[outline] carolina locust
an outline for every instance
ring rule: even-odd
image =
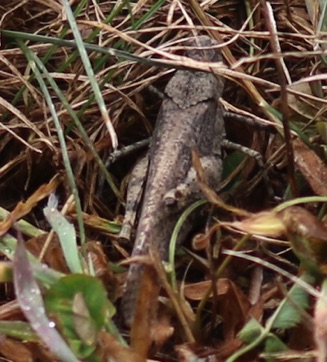
[[[173,229],[179,217],[186,207],[203,196],[197,182],[196,172],[192,165],[192,148],[197,150],[209,186],[214,190],[218,189],[222,171],[221,145],[225,138],[225,134],[222,111],[219,105],[218,101],[222,94],[224,85],[223,79],[208,72],[188,70],[178,70],[168,83],[164,92],[164,98],[157,119],[148,154],[134,170],[135,177],[131,181],[127,197],[126,215],[123,225],[122,235],[130,235],[131,224],[135,221],[136,216],[134,209],[135,200],[141,201],[141,205],[133,252],[132,256],[147,255],[150,247],[157,250],[162,260],[167,260],[169,242]],[[130,265],[127,280],[126,291],[122,300],[122,307],[125,323],[130,326],[133,320],[144,267],[139,263]],[[210,62],[218,62],[222,60],[220,52],[216,47],[217,43],[207,36],[200,36],[191,42],[192,49],[185,54],[195,60]],[[139,176],[142,164],[147,166],[147,172],[144,185]],[[186,226],[179,238],[183,239],[187,230]]]

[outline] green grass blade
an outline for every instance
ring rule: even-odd
[[[33,71],[34,72],[49,108],[51,114],[55,125],[62,153],[64,163],[65,167],[71,190],[73,194],[77,212],[77,219],[80,233],[81,243],[84,244],[85,242],[85,230],[83,221],[82,216],[82,210],[79,196],[72,168],[70,164],[68,153],[63,130],[62,128],[49,92],[38,67],[37,67],[33,58],[32,53],[24,43],[20,41],[20,45],[26,56]]]
[[[284,300],[280,303],[278,307],[270,318],[267,323],[271,329],[276,328],[285,329],[295,327],[300,321],[302,316],[301,311],[308,308],[308,295],[306,291],[299,285],[295,284],[290,290]],[[311,284],[313,281],[313,277],[307,274],[301,275],[301,279],[307,283]]]
[[[175,292],[177,292],[177,285],[175,269],[175,253],[178,235],[185,221],[190,214],[199,207],[203,205],[208,201],[204,200],[201,200],[196,202],[186,209],[178,220],[178,221],[173,231],[169,246],[169,263],[170,279],[172,287]]]
[[[50,195],[47,207],[44,208],[44,214],[51,226],[57,234],[59,238],[62,250],[67,264],[72,273],[82,273],[83,269],[80,260],[76,238],[75,230],[73,225],[68,222],[64,217],[57,209],[57,198],[54,194]]]
[[[50,268],[46,265],[39,262],[36,257],[29,252],[27,252],[29,260],[31,264],[33,269],[33,273],[36,279],[41,282],[44,287],[46,288],[50,286],[60,278],[65,275],[64,274],[54,270]],[[10,260],[13,260],[15,251],[17,247],[17,239],[10,235],[11,234],[7,234],[0,238],[0,252],[4,255]]]
[[[90,83],[104,121],[106,125],[111,138],[113,149],[116,149],[118,145],[118,141],[116,133],[110,120],[106,106],[102,96],[100,88],[98,84],[90,61],[81,35],[78,28],[74,15],[72,11],[69,3],[67,0],[63,0],[63,3],[66,14],[77,45],[78,50],[80,54],[86,72],[90,80]]]
[[[19,321],[0,321],[0,333],[23,341],[37,342],[38,338],[28,323]]]
[[[57,84],[51,76],[41,61],[36,55],[36,54],[30,51],[29,55],[31,59],[35,62],[37,66],[42,72],[49,83],[73,120],[75,125],[79,131],[86,145],[87,146],[99,167],[111,189],[118,199],[122,202],[122,198],[118,189],[115,184],[113,179],[97,152],[93,144],[83,126],[79,120],[79,116],[77,115],[81,112],[75,112],[61,91]],[[78,217],[82,218],[81,213],[78,213]]]

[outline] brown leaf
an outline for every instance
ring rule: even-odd
[[[156,346],[160,346],[164,344],[172,335],[174,333],[174,329],[171,324],[170,316],[166,313],[161,313],[161,311],[158,319],[154,325],[152,327],[152,339],[154,342]]]
[[[131,330],[131,346],[136,353],[145,359],[146,359],[152,340],[152,326],[156,321],[157,315],[158,299],[160,288],[156,274],[151,266],[147,265],[144,265],[144,270],[136,306],[134,319]]]
[[[194,301],[198,301],[202,300],[205,296],[208,290],[211,286],[211,280],[206,280],[208,281],[204,281],[185,285],[183,289],[184,296],[189,299]],[[217,288],[218,296],[221,295],[225,295],[230,287],[227,282],[226,284],[225,281],[226,279],[219,279],[217,282]],[[210,296],[211,298],[212,296],[212,292]]]
[[[219,315],[221,315],[224,321],[224,333],[227,339],[233,339],[238,331],[238,329],[241,325],[246,320],[248,312],[250,308],[250,304],[247,298],[238,286],[229,279],[225,278],[222,278],[218,280],[216,285],[217,289],[218,303]],[[188,298],[194,300],[202,300],[211,286],[211,280],[202,282],[186,285],[184,289],[184,295]]]
[[[302,83],[292,84],[288,86],[288,89],[294,91],[288,94],[288,105],[291,110],[290,115],[291,113],[291,120],[307,122],[311,120],[316,117],[317,111],[321,109],[321,102],[313,100],[313,95],[311,87],[309,82],[300,82]],[[311,100],[305,97],[307,95],[311,96]],[[316,86],[318,82],[317,80]]]
[[[0,308],[0,320],[4,320],[13,319],[19,320],[23,318],[23,314],[18,304],[17,300],[13,300],[13,301],[8,302],[1,305]]]
[[[24,362],[25,361],[27,362],[32,360],[33,359],[33,355],[31,351],[28,347],[23,345],[22,342],[19,342],[9,338],[5,338],[5,339],[1,341],[1,355],[9,360],[14,361],[20,361]]]
[[[247,320],[250,307],[250,304],[247,298],[244,294],[239,287],[230,280],[227,279],[223,282],[228,284],[227,293],[223,295],[218,297],[218,305],[217,312],[222,318],[224,322],[224,331],[225,341],[231,341],[235,339],[239,331],[244,324]],[[218,296],[219,294],[219,288],[218,290]]]
[[[310,212],[303,208],[295,206],[292,206],[280,212],[279,216],[287,229],[287,231],[296,233],[308,238],[312,238],[322,240],[326,242],[327,240],[327,227],[313,215]]]
[[[233,309],[236,315],[239,312],[243,319],[246,318],[248,311],[250,307],[250,304],[247,298],[238,286],[229,279],[225,278],[221,278],[217,280],[216,288],[217,286],[217,293],[219,301],[219,305],[225,298],[227,303],[226,306],[228,308],[233,305]],[[202,300],[205,296],[208,290],[211,286],[211,280],[186,285],[183,290],[185,297],[194,300]]]
[[[108,292],[109,297],[111,301],[115,301],[118,296],[118,281],[116,277],[113,273],[108,266],[109,265],[109,261],[103,249],[102,244],[96,241],[90,241],[86,243],[87,256],[91,258],[92,263],[94,267],[96,277],[102,280],[103,283]]]
[[[42,261],[50,267],[58,271],[65,273],[69,273],[69,269],[65,260],[59,240],[56,234],[54,234],[51,241],[48,246],[43,258]],[[30,239],[25,243],[27,250],[31,252],[35,257],[39,258],[41,252],[49,234],[43,234],[41,235]]]
[[[0,355],[6,358],[6,360],[12,361],[27,362],[38,360],[44,362],[60,362],[42,343],[31,343],[33,342],[24,343],[21,341],[17,341],[8,337],[4,338],[6,339],[0,341],[1,348],[0,349]]]
[[[299,139],[295,139],[293,143],[295,162],[296,165],[310,185],[313,191],[318,195],[323,196],[327,196],[327,170],[326,166],[320,158],[315,153]]]
[[[310,273],[327,275],[327,227],[320,222],[315,216],[303,208],[292,206],[280,212],[280,217],[286,228],[288,236],[292,244],[293,249],[298,258],[301,260],[302,264]]]
[[[112,360],[116,362],[124,362],[128,361],[139,362],[145,362],[146,358],[142,357],[138,354],[132,350],[124,346],[119,342],[111,335],[105,332],[100,332],[100,337],[101,351],[103,355],[102,361],[107,361]]]

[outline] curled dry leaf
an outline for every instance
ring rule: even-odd
[[[208,234],[198,233],[200,234],[195,235],[193,239],[192,240],[192,249],[195,250],[203,250],[209,246],[209,243],[210,239],[208,236]]]
[[[227,224],[250,234],[258,234],[268,236],[276,237],[286,233],[293,232],[300,234],[303,236],[327,241],[327,229],[317,218],[304,208],[296,206],[291,206],[279,212],[273,211],[275,210],[266,211],[255,214],[241,221],[237,221]]]
[[[326,226],[321,223],[317,218],[304,208],[294,206],[286,209],[280,212],[279,216],[286,228],[288,232],[291,232],[299,234],[304,237],[314,239],[318,239],[322,241],[327,241],[327,230]]]
[[[238,221],[231,223],[231,226],[236,228],[239,230],[246,232],[250,234],[258,234],[267,236],[276,237],[281,235],[286,232],[285,226],[278,213],[273,210],[269,210],[271,211],[266,211],[251,215],[251,216],[241,221]]]
[[[292,245],[294,251],[297,256],[302,262],[304,267],[311,272],[327,275],[327,227],[306,209],[296,206],[291,206],[279,212],[272,210],[255,214],[241,221],[234,222],[229,225],[249,234],[258,234],[268,236],[276,237],[283,234],[287,235]]]
[[[286,228],[288,237],[291,242],[293,250],[304,266],[310,273],[327,275],[327,227],[308,211],[300,207],[291,207],[284,210],[280,213],[280,217]]]

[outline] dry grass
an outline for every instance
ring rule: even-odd
[[[11,259],[16,244],[10,244],[5,237],[13,234],[14,222],[23,219],[36,227],[20,224],[29,249],[35,256],[42,252],[43,259],[50,267],[65,273],[69,271],[57,239],[44,233],[50,230],[42,211],[48,196],[55,192],[68,219],[76,225],[84,256],[92,257],[96,274],[105,284],[111,300],[119,303],[121,276],[112,266],[126,258],[130,250],[117,239],[123,207],[126,177],[140,152],[135,152],[111,165],[108,172],[104,166],[115,148],[116,136],[119,148],[150,136],[161,100],[148,87],[153,85],[162,90],[176,67],[187,67],[211,71],[227,79],[222,103],[226,109],[252,118],[261,126],[269,126],[268,131],[227,119],[228,137],[234,141],[255,149],[263,155],[265,170],[275,197],[268,192],[256,163],[230,151],[226,154],[224,199],[229,203],[252,212],[266,210],[278,204],[278,200],[288,200],[306,196],[317,196],[306,200],[306,206],[314,215],[308,216],[305,209],[291,209],[295,213],[273,212],[239,227],[243,232],[256,232],[258,223],[265,232],[245,244],[249,253],[279,267],[294,276],[299,275],[297,260],[288,248],[289,243],[302,262],[307,256],[318,274],[325,275],[325,260],[320,254],[324,247],[316,240],[325,240],[325,227],[319,220],[325,215],[326,179],[325,73],[326,57],[322,33],[325,29],[325,17],[317,1],[293,0],[272,2],[272,13],[266,1],[122,1],[76,1],[72,4],[77,26],[84,42],[78,45],[61,2],[52,0],[16,1],[1,1],[0,8],[1,47],[0,53],[0,190],[2,253]],[[210,357],[217,361],[233,361],[244,352],[238,361],[259,360],[260,353],[280,353],[281,360],[296,359],[311,361],[316,350],[321,354],[324,347],[323,327],[317,324],[324,307],[316,306],[315,317],[299,311],[297,321],[276,329],[278,324],[268,326],[267,315],[281,316],[277,308],[291,287],[288,276],[278,279],[279,269],[269,273],[271,266],[258,265],[249,260],[216,256],[217,246],[195,255],[185,255],[177,261],[180,279],[186,271],[188,286],[183,293],[194,310],[187,313],[189,337],[179,321],[168,322],[165,317],[157,326],[157,345],[163,343],[174,325],[175,333],[169,342],[153,350],[154,358],[161,360],[191,360],[192,356]],[[186,39],[201,34],[208,34],[220,42],[226,66],[211,66],[182,57]],[[42,361],[54,360],[40,344],[24,345],[16,338],[6,338],[1,355],[15,361],[28,360],[29,356]],[[143,359],[123,347],[119,338],[101,330],[96,339],[99,360],[106,360],[111,356],[118,361]],[[0,321],[23,319],[15,301],[8,313],[8,299],[15,299],[10,283],[1,292]],[[252,329],[263,336],[260,341],[243,336],[243,341],[236,335],[246,324],[252,315],[262,324]],[[221,235],[223,247],[233,249],[242,236],[226,228]],[[213,280],[216,284],[214,303],[200,302]],[[277,231],[273,236],[267,232],[267,224],[278,223]],[[225,210],[219,219],[232,220],[235,212]],[[91,69],[77,50],[85,46]],[[188,270],[185,266],[192,258],[194,265]],[[215,271],[223,259],[224,270]],[[244,351],[245,341],[254,347]],[[310,246],[298,246],[299,239]],[[185,343],[197,341],[197,347]],[[208,247],[208,237],[202,242]],[[119,311],[113,319],[119,321]],[[196,316],[197,307],[203,312]],[[267,332],[271,332],[269,345]]]

